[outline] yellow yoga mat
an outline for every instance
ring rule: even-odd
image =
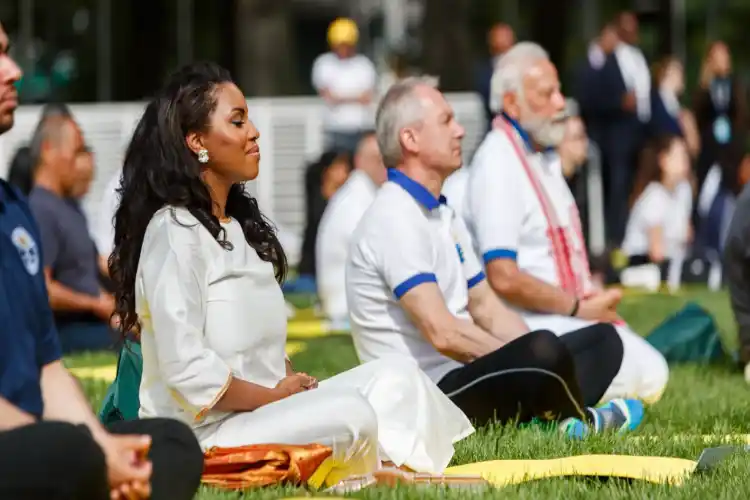
[[[117,369],[115,364],[107,365],[95,367],[75,367],[69,369],[72,374],[78,378],[90,380],[97,380],[111,383],[115,378]],[[286,352],[289,357],[304,352],[307,348],[307,344],[303,341],[289,341],[286,345]]]
[[[287,331],[287,335],[290,337],[323,337],[331,334],[332,332],[327,322],[320,320],[303,320],[293,321],[295,320],[288,322]]]
[[[92,367],[82,367],[70,368],[69,371],[75,376],[79,378],[93,380],[100,380],[108,382],[112,382],[114,380],[116,373],[116,365],[104,365],[106,366]]]
[[[614,477],[645,480],[655,483],[664,483],[678,485],[696,469],[697,461],[677,458],[611,455],[582,455],[570,457],[542,460],[501,460],[482,462],[451,467],[445,471],[445,475],[479,475],[494,486],[501,487],[533,480],[567,476]]]

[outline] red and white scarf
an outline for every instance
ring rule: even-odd
[[[579,298],[584,298],[592,293],[590,269],[586,246],[584,241],[580,216],[577,206],[573,203],[571,209],[570,218],[572,231],[563,226],[548,193],[536,172],[529,164],[524,145],[519,143],[516,131],[508,121],[501,117],[497,117],[493,123],[493,127],[501,131],[507,136],[515,151],[532,186],[539,202],[547,223],[547,236],[549,240],[560,286],[564,291]],[[577,273],[573,261],[573,254],[576,250],[576,245],[581,255],[582,264]],[[574,246],[570,240],[574,237],[578,240]]]

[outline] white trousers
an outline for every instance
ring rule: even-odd
[[[301,444],[316,443],[333,446],[335,459],[356,460],[374,468],[378,459],[391,461],[398,466],[404,465],[418,472],[442,473],[454,454],[454,443],[475,431],[467,418],[418,367],[410,358],[393,357],[369,362],[321,382],[317,389],[297,394],[250,412],[233,414],[220,422],[195,430],[203,449],[214,446],[227,447],[266,443]]]
[[[663,355],[644,339],[625,325],[615,327],[623,343],[624,353],[620,370],[603,397],[601,401],[608,401],[615,398],[637,398],[648,404],[653,404],[661,398],[666,387],[669,377],[669,367]],[[531,330],[547,329],[560,336],[591,325],[595,322],[577,318],[555,315],[544,315],[530,314],[523,317]]]

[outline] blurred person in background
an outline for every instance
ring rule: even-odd
[[[34,164],[29,146],[23,146],[17,149],[10,164],[8,174],[8,182],[18,189],[22,193],[27,197],[33,186],[34,170]]]
[[[683,138],[691,157],[697,157],[700,147],[700,135],[692,112],[684,108],[680,102],[680,98],[685,90],[685,69],[679,59],[673,56],[666,56],[654,65],[654,84],[651,93],[651,118],[648,129],[648,135],[650,139],[656,139],[665,135],[676,135]]]
[[[648,135],[650,139],[656,139],[665,135],[675,135],[683,138],[691,157],[696,158],[700,150],[700,139],[695,118],[691,112],[682,106],[680,99],[685,89],[684,66],[675,56],[666,56],[654,65],[653,76],[653,87],[651,95],[651,107],[652,111],[648,129]]]
[[[490,86],[492,75],[499,59],[505,53],[513,46],[516,40],[515,33],[512,27],[505,23],[497,23],[492,26],[487,35],[487,43],[489,51],[489,57],[485,57],[477,66],[475,80],[476,90],[481,98],[488,129],[490,129],[492,120],[495,116],[491,109],[490,101],[491,97]]]
[[[84,145],[83,150],[76,156],[75,163],[75,169],[76,181],[74,186],[71,191],[70,197],[77,200],[82,200],[89,191],[93,180],[95,171],[94,164],[94,158],[92,150],[88,146]]]
[[[635,45],[638,40],[638,21],[631,13],[623,13],[614,22],[604,26],[599,36],[589,49],[587,61],[579,77],[577,96],[592,139],[599,147],[602,154],[604,187],[606,204],[605,209],[608,246],[618,247],[622,241],[628,212],[628,200],[644,130],[642,119],[646,120],[650,113],[650,73],[642,53]],[[645,100],[638,97],[645,93]]]
[[[610,129],[610,135],[607,142],[606,167],[608,180],[607,184],[608,214],[607,226],[610,244],[615,247],[619,247],[623,240],[629,209],[629,196],[637,167],[638,155],[644,139],[645,125],[649,122],[651,114],[651,73],[645,56],[639,46],[640,38],[638,18],[634,13],[625,11],[619,14],[615,22],[619,40],[614,53],[624,87],[621,92],[616,92],[615,96],[620,99],[622,113]],[[607,92],[608,89],[595,89],[599,92]]]
[[[562,173],[575,200],[581,214],[584,242],[588,242],[588,227],[583,221],[588,221],[588,188],[587,181],[584,171],[588,156],[589,140],[584,122],[575,112],[570,105],[566,107],[565,133],[557,149]]]
[[[732,310],[737,328],[739,340],[739,364],[744,373],[745,381],[750,385],[750,186],[746,184],[737,200],[735,209],[729,227],[723,255],[724,274],[728,288]]]
[[[80,385],[64,366],[60,344],[48,299],[38,242],[40,235],[24,197],[4,181],[0,181],[0,268],[0,352],[0,413],[0,499],[127,500],[187,500],[193,497],[200,483],[203,457],[198,443],[187,426],[167,419],[120,422],[103,428],[89,406]],[[0,24],[0,135],[12,127],[17,101],[16,82],[21,78],[21,71],[8,54],[8,40]]]
[[[400,50],[393,50],[388,54],[386,62],[386,71],[379,76],[378,83],[378,96],[381,97],[385,95],[390,87],[395,83],[409,76],[410,72],[405,52]]]
[[[317,289],[324,314],[330,319],[334,330],[348,330],[348,310],[346,292],[345,271],[350,239],[361,218],[374,199],[379,187],[386,179],[386,172],[379,150],[375,134],[371,132],[363,136],[354,158],[354,169],[343,186],[337,191],[328,204],[322,217],[317,235],[316,250]]]
[[[568,115],[565,124],[565,132],[562,141],[557,149],[560,159],[563,176],[570,182],[579,172],[579,170],[586,162],[588,155],[589,140],[586,132],[586,128],[582,119],[578,116],[572,115]]]
[[[55,115],[42,119],[35,133],[32,143],[33,156],[38,159],[35,169],[35,184],[29,196],[29,203],[40,230],[44,259],[44,270],[51,303],[64,353],[115,348],[115,340],[110,325],[114,308],[113,297],[104,291],[100,282],[101,259],[89,231],[87,219],[76,197],[80,193],[82,185],[78,162],[85,149],[80,128],[73,118]]]
[[[651,75],[646,58],[640,46],[640,35],[638,17],[632,12],[626,11],[620,13],[616,19],[615,24],[620,42],[615,49],[615,54],[628,92],[625,97],[625,105],[632,105],[641,123],[645,124],[649,121],[651,112],[650,108],[651,94]]]
[[[300,262],[297,267],[297,278],[284,284],[284,293],[315,293],[317,289],[316,282],[317,275],[316,264],[316,244],[318,231],[321,219],[328,203],[335,193],[346,181],[352,169],[352,160],[349,152],[327,151],[321,155],[319,159],[308,166],[305,175],[306,222],[303,237]]]
[[[604,26],[594,41],[589,45],[587,55],[577,71],[575,89],[575,96],[580,108],[579,112],[587,127],[591,140],[599,146],[600,150],[604,151],[607,145],[610,121],[618,117],[622,111],[620,97],[622,86],[621,75],[614,52],[620,42],[617,33],[616,27],[611,23]]]
[[[77,180],[75,185],[71,192],[70,198],[78,203],[80,209],[83,213],[82,202],[84,197],[88,194],[94,177],[95,171],[94,155],[92,150],[88,146],[84,146],[84,150],[76,157],[76,172]],[[89,230],[96,249],[96,263],[99,273],[100,283],[106,293],[110,294],[114,292],[113,284],[109,278],[108,263],[107,259],[108,255],[101,252],[92,232],[90,223]]]
[[[17,188],[25,195],[29,195],[34,183],[34,171],[35,165],[38,159],[34,157],[34,153],[30,146],[22,146],[16,152],[10,164],[8,174],[8,181]],[[40,121],[50,117],[68,117],[72,116],[70,110],[66,104],[52,102],[44,105],[41,114]]]
[[[377,88],[377,72],[373,63],[365,56],[356,52],[359,35],[358,27],[351,19],[339,18],[331,23],[328,30],[328,41],[331,51],[321,55],[314,62],[312,72],[312,84],[325,103],[324,130],[327,149],[345,150],[353,153],[363,132],[372,128],[373,117],[371,107]]]
[[[734,198],[741,189],[738,180],[738,169],[745,152],[745,142],[747,137],[748,115],[744,90],[733,71],[730,51],[724,42],[718,41],[711,44],[707,52],[701,71],[700,83],[693,100],[693,109],[700,134],[701,149],[697,163],[698,198],[695,211],[696,245],[711,253],[720,255],[730,219]]]
[[[682,268],[692,236],[691,220],[692,206],[692,193],[690,160],[685,141],[678,134],[660,136],[650,142],[644,149],[631,198],[631,211],[622,248],[628,259],[627,269],[621,274],[623,283],[627,286],[645,286],[654,290],[666,279],[673,284],[678,284]]]

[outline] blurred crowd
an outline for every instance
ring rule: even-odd
[[[569,108],[568,132],[559,150],[566,176],[583,215],[599,207],[588,207],[588,175],[591,147],[598,149],[603,184],[606,249],[603,255],[592,255],[592,266],[599,280],[656,289],[665,280],[674,288],[684,282],[701,282],[715,288],[722,284],[721,262],[724,243],[735,200],[750,174],[750,161],[746,154],[746,91],[733,70],[730,48],[720,40],[708,44],[698,80],[693,86],[686,82],[684,64],[671,54],[649,62],[640,45],[638,18],[633,13],[624,11],[603,26],[597,38],[591,41],[585,58],[576,65],[573,87],[563,90],[577,105]],[[324,124],[327,150],[309,169],[306,184],[308,200],[307,225],[301,268],[302,282],[313,288],[316,271],[314,266],[315,236],[326,200],[330,198],[331,188],[344,182],[342,162],[348,164],[359,140],[366,135],[372,122],[371,105],[394,82],[411,74],[395,61],[390,72],[378,77],[374,64],[356,51],[357,29],[353,21],[341,19],[332,24],[329,33],[330,52],[320,56],[313,69],[313,81],[327,108]],[[517,42],[513,27],[499,22],[488,31],[488,57],[476,65],[475,89],[483,104],[488,131],[495,116],[491,110],[491,78],[499,59]],[[690,98],[684,94],[688,87],[696,89]]]
[[[577,102],[581,122],[575,119],[563,149],[578,145],[580,151],[588,148],[584,141],[590,140],[600,153],[603,182],[605,226],[607,249],[604,255],[595,256],[592,266],[603,280],[657,288],[665,278],[674,286],[686,281],[704,282],[715,288],[721,285],[721,257],[736,198],[747,179],[749,162],[746,155],[747,110],[745,91],[733,70],[730,49],[723,41],[714,41],[707,48],[694,94],[687,105],[684,63],[671,54],[649,62],[640,46],[638,19],[632,12],[622,12],[611,22],[605,24],[596,39],[591,41],[585,59],[577,64],[573,88],[562,89]],[[490,80],[493,66],[515,42],[513,28],[499,23],[489,33],[490,58],[478,69],[477,91],[482,97],[488,124],[493,118],[490,106]],[[587,159],[564,170],[583,213],[587,208]]]

